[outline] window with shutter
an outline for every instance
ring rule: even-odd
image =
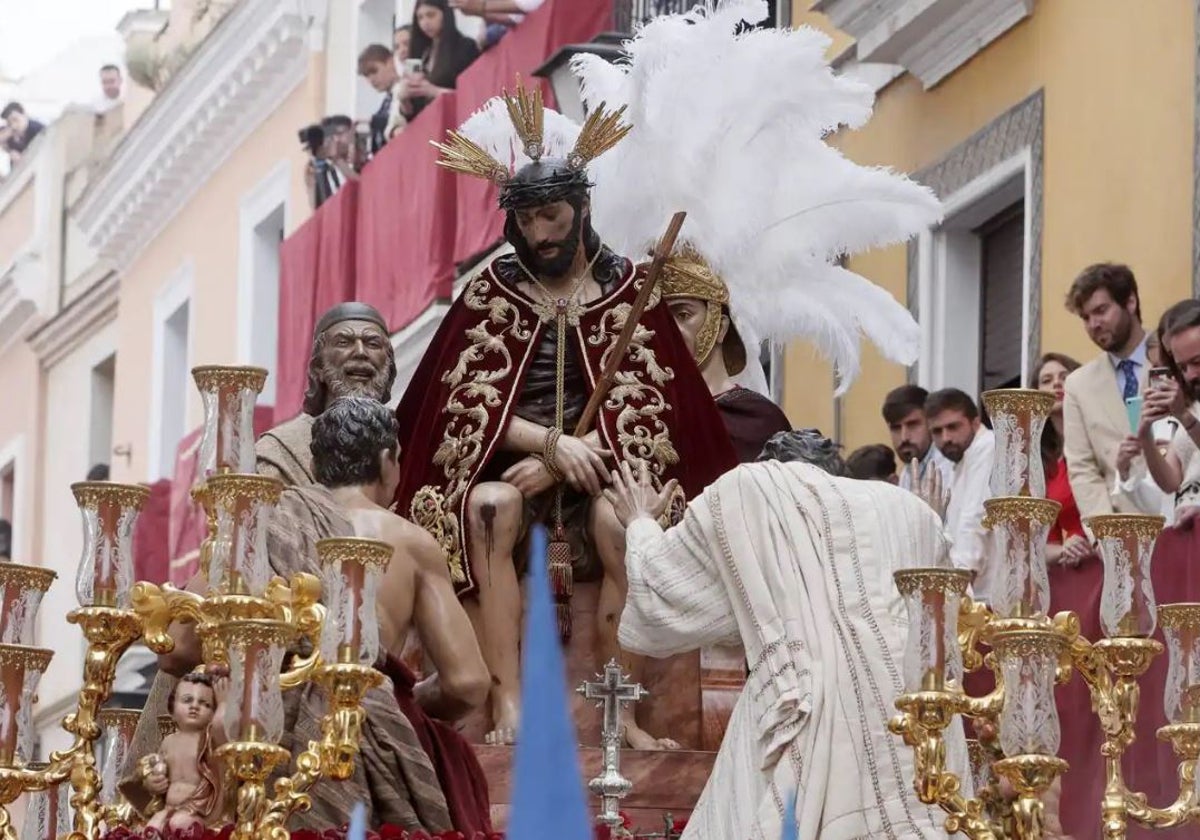
[[[980,390],[1021,386],[1023,303],[1022,299],[1025,219],[1023,201],[1006,209],[979,227],[976,232],[980,240]]]

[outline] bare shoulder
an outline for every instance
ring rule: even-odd
[[[391,543],[395,549],[405,551],[425,571],[437,568],[446,568],[440,545],[429,533],[419,526],[404,518],[382,508],[373,510],[361,512],[363,519],[369,521],[370,530],[375,538]]]

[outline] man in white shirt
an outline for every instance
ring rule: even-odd
[[[930,468],[940,470],[943,487],[949,487],[952,481],[953,462],[948,459],[933,445],[925,408],[929,393],[917,385],[903,385],[889,392],[885,398],[882,408],[882,414],[892,440],[892,446],[901,464],[899,483],[902,489],[913,490],[911,472],[907,466],[914,460],[918,461],[917,478],[920,482],[926,479]]]
[[[986,564],[988,532],[982,525],[984,510],[983,503],[991,496],[989,485],[994,456],[995,442],[993,432],[981,424],[978,408],[971,397],[959,389],[950,388],[934,392],[926,399],[925,410],[934,445],[953,464],[948,507],[946,513],[946,532],[951,542],[950,559],[955,567],[973,572],[975,576],[973,586],[976,597],[986,600],[990,575]]]

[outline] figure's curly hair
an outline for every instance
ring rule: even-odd
[[[313,457],[314,474],[318,483],[330,488],[367,485],[379,480],[381,476],[379,454],[386,450],[398,451],[399,424],[393,412],[382,403],[365,397],[343,397],[336,400],[314,420],[310,447]]]
[[[847,476],[847,469],[840,452],[840,446],[824,436],[818,429],[811,428],[791,431],[777,432],[768,440],[757,461],[777,461],[784,462],[801,461],[817,467],[834,476],[843,477]]]
[[[188,673],[182,676],[171,690],[168,696],[167,705],[168,710],[173,709],[177,691],[186,684],[201,685],[208,687],[213,692],[214,681],[212,676],[205,672],[197,670]],[[215,691],[214,693],[214,705],[215,703]]]
[[[326,340],[326,331],[321,331],[315,335],[307,375],[307,387],[303,398],[302,409],[305,414],[316,417],[320,415],[325,408],[329,392],[328,384],[322,379],[323,369],[321,356]],[[377,398],[381,402],[386,402],[390,399],[392,390],[397,374],[394,350],[388,340],[388,365],[386,379]]]

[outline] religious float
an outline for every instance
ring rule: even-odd
[[[1151,577],[1151,553],[1165,522],[1161,516],[1114,514],[1092,517],[1087,523],[1098,544],[1104,575],[1098,618],[1101,638],[1090,639],[1080,630],[1096,618],[1067,611],[1051,614],[1051,585],[1044,551],[1060,504],[1047,499],[1038,442],[1054,403],[1051,393],[1025,390],[997,390],[982,395],[996,432],[996,453],[984,523],[992,531],[996,582],[989,606],[968,597],[969,572],[946,567],[913,568],[895,573],[895,582],[907,605],[911,627],[904,662],[905,692],[895,702],[900,712],[890,727],[915,752],[915,787],[921,801],[944,809],[946,834],[961,833],[975,840],[1046,837],[1057,814],[1046,805],[1073,772],[1096,793],[1074,801],[1064,792],[1061,807],[1094,808],[1104,840],[1120,840],[1140,832],[1184,827],[1177,836],[1193,836],[1200,819],[1195,767],[1200,756],[1200,603],[1157,604]],[[1128,785],[1123,759],[1134,744],[1155,759],[1155,736],[1173,749],[1177,787],[1162,771],[1149,774],[1145,783],[1159,786],[1148,795]],[[946,732],[969,718],[980,738],[968,742],[973,778],[963,780],[948,770]],[[1072,747],[1072,760],[1083,764],[1098,753],[1090,767],[1071,767],[1059,754],[1066,751],[1061,715],[1087,718],[1089,711],[1098,716],[1098,736]],[[1166,725],[1156,730],[1138,725],[1152,703],[1163,703]],[[1164,680],[1160,659],[1165,646],[1152,636],[1161,627],[1168,660]],[[977,691],[985,667],[994,679]],[[1056,685],[1077,690],[1074,695],[1056,694]],[[1151,801],[1173,793],[1174,802]]]
[[[99,840],[156,836],[157,829],[194,840],[232,840],[346,837],[346,825],[331,825],[322,831],[291,831],[290,820],[311,806],[310,791],[321,780],[347,780],[354,775],[366,713],[363,695],[384,678],[372,665],[381,651],[374,600],[380,575],[391,557],[391,545],[355,538],[324,539],[316,545],[321,577],[300,572],[287,579],[272,574],[267,555],[267,527],[283,488],[278,480],[256,475],[252,417],[267,371],[246,367],[201,367],[192,372],[204,406],[199,478],[191,493],[207,517],[208,534],[201,551],[202,593],[132,580],[132,534],[149,490],[140,485],[85,481],[71,486],[83,520],[85,542],[75,584],[79,607],[66,617],[83,631],[87,647],[77,706],[62,722],[73,743],[42,762],[35,761],[33,711],[39,682],[54,654],[33,644],[38,608],[56,573],[36,566],[0,563],[0,835],[5,840]],[[677,837],[707,777],[741,682],[741,661],[732,650],[664,662],[647,677],[648,688],[627,683],[615,662],[598,669],[592,661],[587,633],[578,633],[565,650],[571,679],[579,685],[573,710],[579,738],[583,778],[597,798],[597,837]],[[136,739],[145,737],[146,712],[108,707],[118,660],[139,641],[157,653],[169,653],[175,644],[167,628],[174,622],[194,623],[206,672],[216,674],[215,708],[227,738],[211,755],[231,807],[222,823],[173,824],[163,801],[137,801],[124,783]],[[619,709],[654,692],[659,703],[645,703],[652,719],[681,740],[684,750],[643,752],[620,749]],[[283,694],[316,686],[325,700],[317,737],[294,755],[279,745],[285,729]],[[477,745],[476,750],[488,777],[494,824],[499,831],[506,821],[513,747]],[[153,722],[153,753],[136,765],[143,780],[173,758],[165,742],[189,721],[165,716]],[[596,592],[581,584],[572,602],[581,619],[595,605]],[[385,824],[370,835],[385,840],[430,837]],[[465,727],[476,743],[487,722],[473,718]],[[9,815],[21,796],[26,807],[20,826]]]

